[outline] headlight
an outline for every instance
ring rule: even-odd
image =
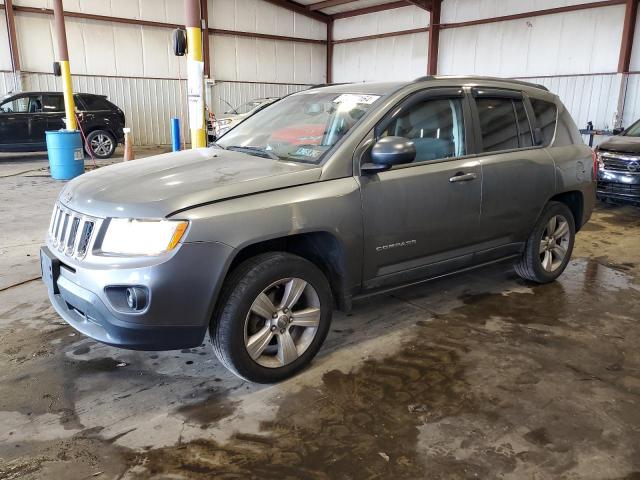
[[[101,247],[102,252],[110,254],[139,255],[158,255],[169,251],[176,247],[188,227],[188,221],[127,219],[111,218]]]

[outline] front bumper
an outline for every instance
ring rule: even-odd
[[[634,202],[640,202],[640,174],[636,173],[628,173],[604,170],[598,170],[597,196],[601,198],[609,198],[619,200]]]
[[[217,295],[233,249],[223,244],[204,243],[182,244],[176,253],[164,262],[135,268],[120,268],[116,265],[109,266],[82,266],[80,262],[72,263],[55,249],[41,247],[41,264],[44,281],[48,288],[50,301],[59,315],[76,330],[100,342],[118,347],[137,350],[169,350],[195,347],[201,344],[207,331]],[[141,311],[133,311],[117,299],[118,293],[128,286],[135,286],[149,289],[148,304]]]

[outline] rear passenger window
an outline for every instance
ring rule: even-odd
[[[465,146],[463,117],[461,99],[457,98],[449,99],[435,99],[423,101],[410,106],[391,122],[378,137],[398,136],[413,140],[416,150],[416,157],[415,162],[431,161],[454,157],[462,156],[466,154]]]
[[[552,141],[554,137],[557,113],[557,109],[554,103],[532,98],[530,100],[539,126],[542,132],[544,146],[548,146]]]
[[[61,112],[65,110],[64,103],[64,99],[62,95],[43,95],[43,112]]]
[[[517,149],[519,145],[518,140],[518,133],[517,122],[512,99],[496,98],[478,98],[476,101],[478,111],[483,148],[483,152],[489,152],[505,150]]]

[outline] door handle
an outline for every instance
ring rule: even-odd
[[[477,174],[475,173],[466,173],[460,172],[455,175],[449,179],[449,182],[453,183],[460,182],[464,182],[473,180],[477,178]]]

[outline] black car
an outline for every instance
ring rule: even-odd
[[[65,127],[65,112],[63,94],[59,92],[26,92],[9,95],[0,102],[0,152],[29,152],[46,150],[45,130],[58,130]],[[85,149],[96,158],[108,158],[112,156],[118,143],[124,143],[125,114],[121,109],[108,100],[106,96],[80,93],[74,96],[79,123],[86,138]]]
[[[618,135],[612,137],[597,147],[597,152],[599,169],[598,173],[597,194],[600,199],[607,199],[640,203],[640,120]]]

